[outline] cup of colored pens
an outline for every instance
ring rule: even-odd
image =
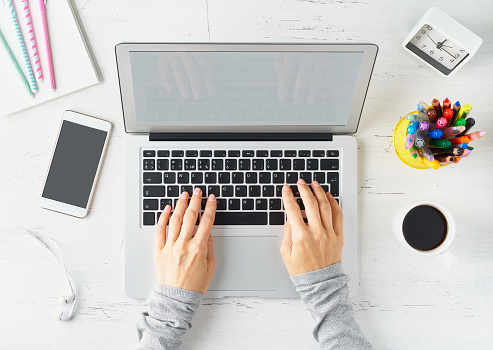
[[[472,129],[475,125],[475,119],[470,116],[472,108],[470,104],[461,105],[459,101],[452,105],[450,100],[446,98],[441,105],[439,100],[433,99],[431,106],[424,102],[418,102],[416,111],[405,116],[405,120],[408,121],[408,125],[404,124],[400,128],[406,127],[405,131],[406,135],[403,147],[405,151],[401,149],[401,154],[396,148],[396,153],[406,164],[410,164],[404,160],[405,156],[405,152],[409,152],[410,156],[425,166],[421,168],[430,168],[437,169],[442,166],[459,163],[464,158],[469,156],[474,149],[472,142],[482,138],[486,133],[486,131],[478,131],[472,132]]]

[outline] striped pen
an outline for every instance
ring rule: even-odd
[[[52,91],[55,91],[55,81],[53,65],[51,52],[47,21],[46,16],[46,0],[39,0],[39,7],[42,21],[44,38],[48,63],[48,67],[50,79],[51,87]]]
[[[9,47],[4,37],[3,36],[1,30],[0,32],[0,41],[2,45],[6,51],[7,54],[10,58],[16,69],[19,76],[23,82],[27,89],[27,90],[31,97],[34,97],[34,95],[30,88],[30,87],[21,69],[18,64]]]
[[[26,26],[28,33],[29,37],[28,46],[31,56],[31,60],[33,63],[36,76],[37,80],[42,80],[43,76],[36,44],[35,36],[30,14],[28,0],[22,0],[22,4],[24,17],[26,22]]]
[[[36,82],[31,66],[26,49],[22,35],[16,15],[14,7],[12,0],[3,0],[4,5],[7,11],[11,17],[12,25],[16,34],[17,39],[18,43],[22,56],[24,65],[27,72],[27,79],[29,83],[30,88],[33,93],[36,93],[38,90]]]

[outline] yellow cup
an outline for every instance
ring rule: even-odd
[[[444,166],[449,164],[441,164],[437,161],[431,162],[422,156],[420,161],[412,157],[409,150],[406,150],[404,146],[405,144],[407,133],[407,128],[411,122],[404,117],[403,116],[397,124],[394,130],[393,137],[393,144],[394,150],[398,158],[405,164],[413,168],[418,169],[437,169]],[[418,111],[415,111],[408,114],[418,114]]]

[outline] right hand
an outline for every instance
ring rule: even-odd
[[[281,247],[281,254],[289,274],[293,276],[321,269],[341,261],[344,241],[343,234],[343,218],[342,213],[336,201],[330,194],[325,192],[318,182],[314,181],[312,185],[313,193],[303,179],[299,179],[297,184],[305,209],[308,223],[304,222],[300,208],[295,199],[291,188],[287,185],[283,186],[282,196],[287,216],[284,233],[284,237]]]

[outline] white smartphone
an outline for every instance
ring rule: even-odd
[[[97,178],[101,167],[111,128],[110,122],[71,111],[65,111],[58,134],[57,140],[39,202],[41,207],[81,218],[86,216],[88,211]]]

